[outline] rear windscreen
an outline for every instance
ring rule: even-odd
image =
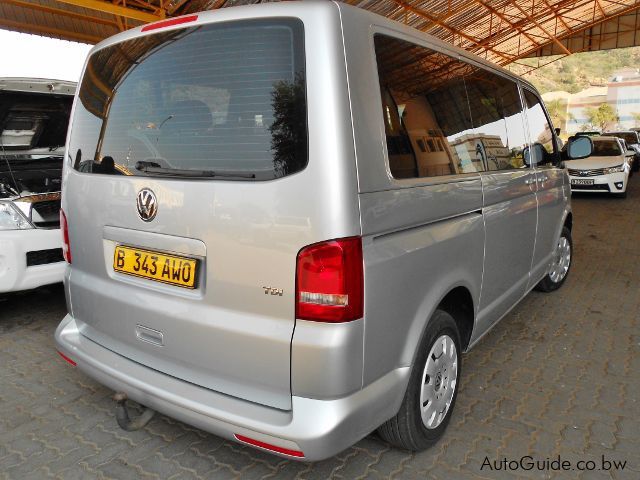
[[[91,56],[86,67],[75,110],[68,152],[75,169],[84,172],[113,174],[182,177],[197,177],[238,180],[269,180],[298,172],[307,165],[307,121],[304,61],[303,26],[298,19],[271,19],[205,25],[141,37],[101,49]]]

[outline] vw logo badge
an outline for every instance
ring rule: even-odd
[[[144,188],[138,192],[137,197],[137,208],[138,214],[141,219],[146,222],[152,221],[155,217],[157,213],[158,206],[157,199],[153,191],[148,188]]]

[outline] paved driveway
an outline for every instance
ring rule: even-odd
[[[529,478],[640,478],[640,178],[634,177],[628,200],[588,196],[574,198],[574,231],[575,255],[572,273],[561,291],[547,295],[533,292],[505,318],[464,360],[464,377],[454,416],[442,442],[427,452],[414,454],[390,448],[373,434],[330,460],[313,464],[292,463],[221,439],[165,417],[158,416],[142,431],[128,433],[117,429],[111,393],[57,357],[51,335],[66,311],[61,288],[0,298],[0,478],[111,478],[116,479],[167,478],[310,478],[510,478],[517,475]],[[596,468],[592,471],[489,470],[487,463],[518,459],[528,455],[534,460],[561,459],[572,463],[570,468]],[[627,462],[624,470],[602,472],[603,460]]]

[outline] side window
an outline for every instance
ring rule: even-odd
[[[553,130],[542,106],[542,102],[537,96],[527,89],[523,89],[526,105],[527,116],[531,146],[531,159],[534,164],[551,164],[559,161],[559,151]],[[528,154],[525,159],[528,160]]]
[[[403,113],[395,102],[391,92],[387,89],[381,90],[387,147],[392,173],[395,178],[414,178],[418,176],[416,157],[412,148],[409,136],[402,120]]]
[[[475,139],[476,149],[480,153],[488,171],[528,168],[523,157],[523,152],[526,145],[526,139],[522,115],[522,107],[517,84],[513,81],[491,72],[479,69],[476,73],[465,78],[470,107],[472,121],[475,128]]]
[[[374,37],[390,171],[394,178],[430,177],[477,172],[485,170],[482,154],[476,148],[474,133],[464,80],[464,75],[471,72],[474,67],[441,53],[381,34]]]

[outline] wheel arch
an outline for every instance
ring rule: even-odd
[[[459,331],[462,350],[466,351],[469,345],[472,334],[475,321],[475,312],[473,298],[470,291],[465,286],[457,286],[449,291],[446,295],[440,302],[437,308],[445,311],[453,317],[457,325]]]
[[[456,322],[460,334],[461,348],[463,352],[468,348],[475,323],[477,300],[478,296],[473,294],[474,290],[470,284],[464,281],[450,284],[448,288],[443,288],[426,296],[422,306],[418,311],[411,330],[407,334],[403,365],[408,366],[413,366],[421,343],[435,311],[439,309],[444,310],[452,316]]]
[[[571,211],[569,211],[565,216],[563,226],[567,227],[570,230],[568,231],[572,231],[573,221],[573,215]]]

